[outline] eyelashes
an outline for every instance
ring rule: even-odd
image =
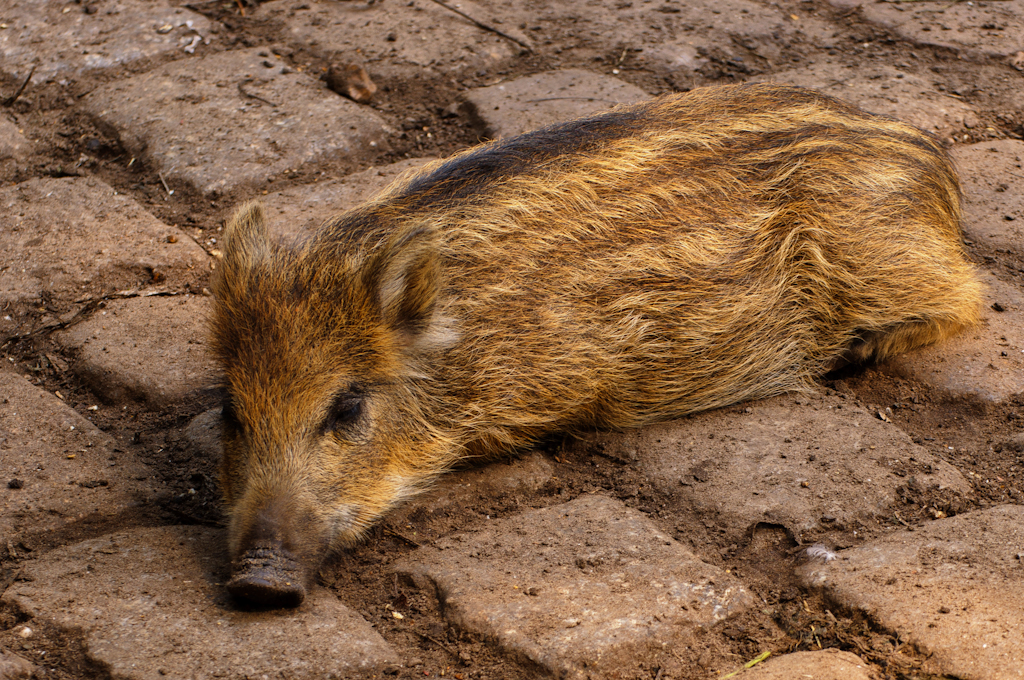
[[[336,396],[321,427],[321,431],[325,434],[348,428],[359,420],[362,415],[365,395],[354,391],[347,391]]]

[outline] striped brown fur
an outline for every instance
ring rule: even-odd
[[[242,206],[228,230],[225,256],[215,283],[216,308],[211,329],[228,390],[222,483],[231,521],[231,546],[238,570],[233,589],[242,596],[275,601],[277,590],[250,585],[292,559],[306,575],[328,549],[348,545],[390,508],[414,495],[458,460],[519,449],[552,432],[626,428],[806,387],[839,362],[877,360],[946,338],[979,321],[980,288],[962,247],[960,195],[956,173],[940,143],[908,124],[864,112],[814,91],[763,84],[715,87],[669,96],[472,149],[401,179],[372,200],[325,223],[310,240],[293,249],[270,241],[259,205]]]

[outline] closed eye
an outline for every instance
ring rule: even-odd
[[[326,434],[350,426],[358,420],[362,414],[364,395],[356,392],[344,392],[336,396],[321,427],[322,431]]]

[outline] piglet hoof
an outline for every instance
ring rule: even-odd
[[[231,594],[245,603],[263,608],[291,608],[299,606],[305,597],[306,591],[302,570],[298,562],[289,555],[279,550],[261,548],[247,551],[237,559],[233,575],[226,587]]]

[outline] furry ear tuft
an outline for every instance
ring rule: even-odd
[[[401,230],[389,236],[370,256],[363,266],[363,279],[378,304],[384,323],[398,334],[401,343],[409,346],[418,345],[432,333],[441,285],[441,261],[436,233],[420,226]]]
[[[223,259],[225,267],[244,270],[251,268],[266,257],[269,252],[269,236],[263,205],[257,201],[249,201],[238,208],[227,226],[224,236]]]

